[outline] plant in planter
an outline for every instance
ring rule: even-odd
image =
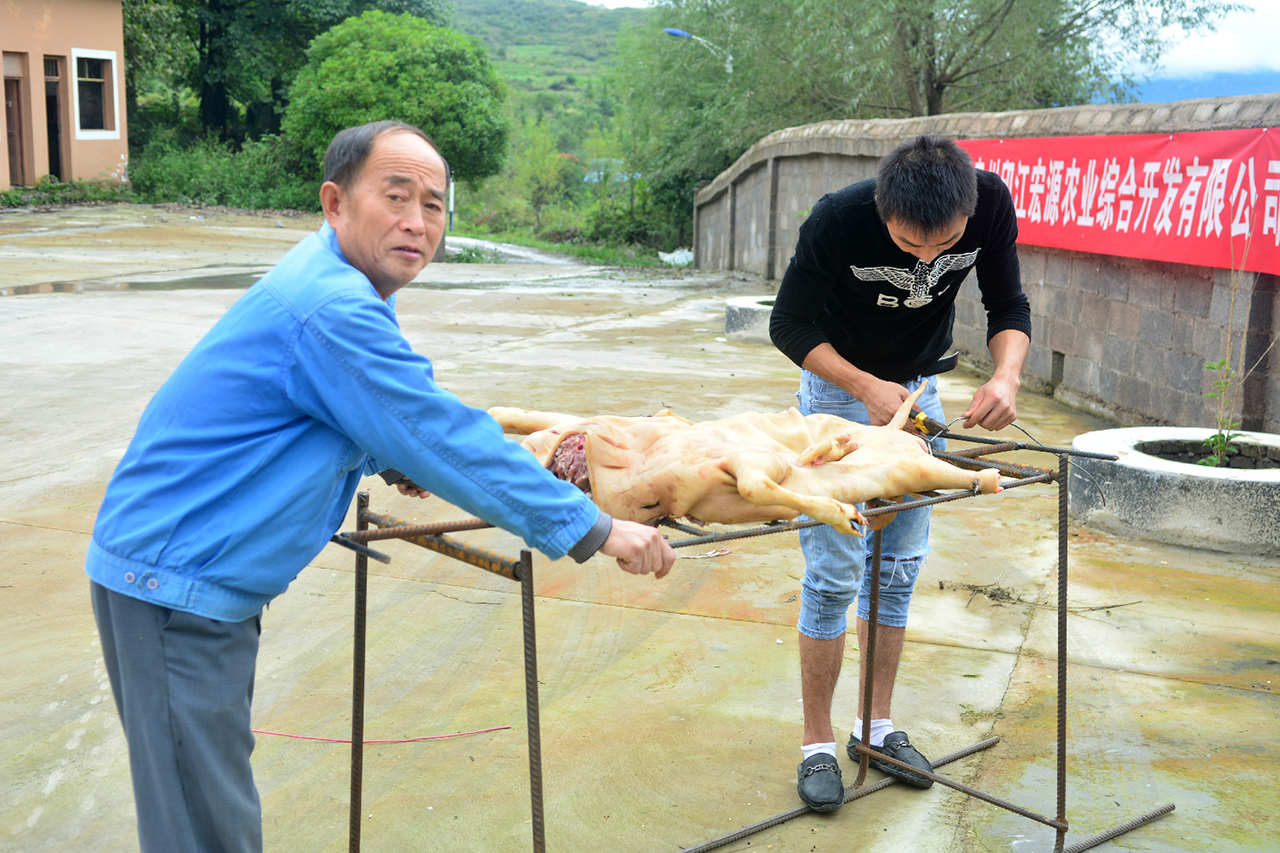
[[[1237,295],[1245,275],[1244,265],[1250,243],[1246,242],[1240,264],[1233,264],[1231,275],[1231,299],[1226,330],[1226,356],[1218,361],[1207,361],[1203,367],[1213,375],[1212,389],[1203,396],[1216,401],[1213,424],[1216,431],[1203,440],[1207,453],[1197,464],[1214,467],[1223,467],[1228,464],[1230,457],[1239,453],[1239,448],[1231,443],[1242,435],[1233,431],[1241,426],[1241,422],[1234,419],[1236,401],[1244,383],[1253,371],[1265,358],[1274,344],[1274,339],[1248,370],[1242,373],[1233,365],[1233,349],[1235,342],[1234,320]],[[1244,354],[1242,346],[1240,356],[1242,362]]]
[[[1206,399],[1217,399],[1217,410],[1214,420],[1217,431],[1205,439],[1204,443],[1210,454],[1198,460],[1198,464],[1222,468],[1226,464],[1230,455],[1236,454],[1240,451],[1230,443],[1241,435],[1232,431],[1240,426],[1240,422],[1232,420],[1229,413],[1233,411],[1234,395],[1229,392],[1237,390],[1243,377],[1237,383],[1237,373],[1230,364],[1230,342],[1231,334],[1228,330],[1228,356],[1216,362],[1205,362],[1205,369],[1214,373],[1213,390],[1205,394]]]

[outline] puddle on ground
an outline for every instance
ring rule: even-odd
[[[108,280],[45,282],[35,284],[0,287],[0,296],[14,296],[56,293],[74,293],[94,291],[172,291],[194,289],[218,290],[227,289],[246,289],[263,275],[263,271],[238,271],[201,275],[195,275],[167,279],[128,277]]]
[[[405,288],[411,290],[451,291],[460,290],[490,291],[501,290],[508,293],[535,293],[550,290],[572,290],[567,296],[609,293],[640,288],[668,291],[677,291],[705,284],[708,279],[720,280],[715,276],[694,276],[661,270],[612,271],[599,268],[589,268],[573,273],[558,273],[535,277],[497,275],[475,280],[432,280],[412,282]],[[217,271],[203,270],[176,274],[170,271],[160,274],[122,276],[109,279],[49,282],[0,287],[0,296],[101,291],[154,291],[246,289],[268,271],[266,267],[247,270],[243,267]]]

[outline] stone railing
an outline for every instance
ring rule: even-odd
[[[1280,296],[1275,275],[1233,276],[1230,270],[1027,246],[1020,247],[1024,285],[1032,302],[1034,333],[1023,380],[1077,406],[1124,424],[1213,425],[1213,409],[1203,395],[1213,387],[1203,364],[1224,357],[1234,284],[1233,348],[1253,370],[1245,381],[1235,413],[1246,429],[1280,433],[1280,344],[1264,354],[1280,329]],[[694,196],[694,265],[703,270],[742,270],[776,282],[785,270],[805,212],[825,193],[873,175],[879,159],[901,141],[925,132],[963,139],[1185,132],[1280,126],[1280,94],[1153,104],[1099,105],[1001,113],[973,113],[902,119],[832,121],[780,130],[763,138]],[[990,363],[985,348],[985,317],[971,276],[957,301],[956,344],[978,366]]]

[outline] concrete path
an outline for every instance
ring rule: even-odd
[[[0,215],[0,294],[0,327],[0,634],[7,664],[0,672],[0,851],[136,851],[127,759],[90,612],[82,563],[103,489],[152,393],[207,327],[315,221],[122,206]],[[535,558],[547,839],[549,851],[680,851],[794,807],[801,722],[795,624],[802,563],[794,533],[730,542],[727,556],[683,559],[665,581],[631,577],[601,558],[582,566]],[[1068,845],[1172,801],[1177,811],[1100,849],[1261,852],[1280,848],[1275,794],[1280,756],[1280,569],[1255,559],[1120,539],[1073,527],[1070,532]],[[724,300],[770,290],[766,283],[694,272],[638,272],[571,265],[433,265],[398,301],[407,338],[434,361],[441,384],[476,406],[506,405],[580,413],[647,414],[666,406],[693,420],[791,406],[799,371],[773,348],[723,339]],[[370,744],[365,751],[363,845],[366,851],[517,851],[531,849],[519,592],[515,584],[403,543],[381,543],[394,562],[371,565],[367,738],[383,740],[494,731],[416,743]],[[1056,489],[1035,486],[943,505],[935,513],[935,553],[917,588],[893,720],[933,757],[998,734],[1001,744],[946,768],[949,775],[1042,814],[1054,814]],[[349,736],[353,558],[331,545],[266,612],[254,710],[256,729],[335,740]],[[893,787],[823,816],[809,814],[721,849],[739,851],[1050,851],[1052,830],[938,786],[924,792]],[[254,758],[269,851],[347,850],[347,746],[262,734]],[[1023,395],[1019,423],[1037,439],[1057,446],[1104,424],[1039,396]],[[374,508],[420,522],[461,516],[438,500],[413,501],[369,480]],[[857,648],[850,642],[835,715],[846,736],[855,712]],[[942,379],[947,411],[961,412],[980,379],[963,369]],[[467,534],[474,544],[515,555],[521,544],[502,532]]]

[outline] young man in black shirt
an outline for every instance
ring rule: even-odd
[[[963,415],[965,428],[1001,429],[1014,421],[1021,369],[1030,345],[1030,308],[1021,286],[1016,246],[1017,224],[1011,196],[998,175],[976,171],[966,152],[949,139],[923,135],[900,145],[880,162],[877,176],[824,196],[811,208],[772,310],[770,330],[774,344],[801,368],[800,409],[803,414],[825,412],[870,425],[884,425],[911,392],[927,384],[916,406],[943,423],[935,373],[950,368],[942,359],[952,343],[954,303],[963,278],[974,268],[988,320],[987,342],[995,365],[992,377],[978,389]],[[800,531],[806,564],[799,621],[804,737],[798,784],[801,800],[817,811],[835,811],[844,800],[831,717],[832,700],[843,657],[848,606],[858,598],[858,647],[863,650],[860,679],[865,679],[865,644],[868,614],[870,537],[850,537],[823,526]],[[931,764],[890,721],[890,703],[904,637],[908,605],[917,575],[928,553],[929,507],[899,513],[884,531],[870,743],[872,749],[931,772]],[[932,781],[872,758],[873,765],[911,785],[927,789]],[[846,751],[854,761],[863,723],[859,713]]]

